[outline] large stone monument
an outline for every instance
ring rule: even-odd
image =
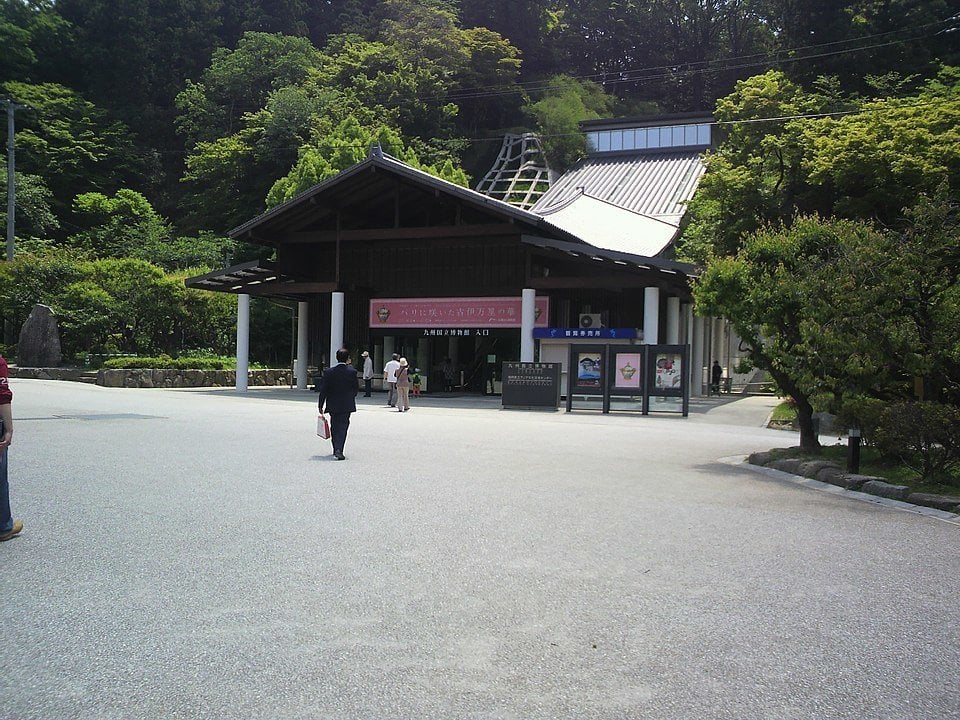
[[[18,345],[17,364],[21,367],[59,367],[62,357],[58,326],[55,314],[51,308],[44,305],[38,304],[33,307],[20,332]]]

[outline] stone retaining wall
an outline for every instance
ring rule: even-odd
[[[916,505],[934,508],[956,514],[960,514],[960,496],[947,496],[912,492],[908,486],[890,484],[882,478],[845,472],[841,467],[832,462],[819,460],[806,460],[798,458],[777,458],[771,451],[752,453],[747,459],[750,463],[813,479],[845,488],[892,499],[900,500]]]
[[[162,369],[100,369],[97,374],[97,384],[106,387],[145,388],[219,387],[234,387],[236,383],[236,372],[232,370],[184,370]],[[293,384],[291,371],[279,369],[264,369],[248,371],[248,386],[289,386]]]
[[[220,387],[234,387],[236,375],[234,370],[206,371],[202,370],[146,369],[101,369],[95,372],[74,368],[35,368],[14,366],[10,368],[10,377],[15,378],[89,382],[108,387],[143,388]],[[291,369],[259,369],[248,371],[248,386],[293,386]]]

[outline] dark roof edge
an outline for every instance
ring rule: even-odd
[[[577,244],[536,236],[524,235],[520,238],[523,243],[591,256],[596,256],[629,264],[644,266],[693,278],[698,277],[702,269],[700,266],[659,257],[651,257],[616,251],[607,250],[588,244]]]
[[[580,121],[578,124],[581,130],[585,131],[589,129],[612,129],[619,128],[685,124],[693,120],[702,120],[711,122],[715,120],[712,111],[704,111],[618,118],[611,118]]]
[[[393,172],[436,189],[445,191],[475,205],[491,208],[516,220],[563,237],[572,242],[585,242],[570,233],[553,225],[536,214],[435,176],[413,167],[388,155],[378,156],[374,155],[304,191],[287,201],[257,216],[228,232],[228,236],[234,239],[252,231],[258,226],[346,179],[373,167]]]

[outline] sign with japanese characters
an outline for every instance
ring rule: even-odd
[[[453,297],[449,298],[412,298],[408,299],[382,298],[371,299],[369,307],[369,325],[371,329],[386,328],[521,328],[522,302],[521,297]],[[548,321],[549,297],[536,297],[535,302],[535,327],[545,327]]]
[[[503,407],[558,407],[560,399],[561,363],[517,362],[504,362],[502,374],[502,396],[501,401]]]

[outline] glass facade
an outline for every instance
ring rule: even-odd
[[[657,150],[688,147],[702,147],[711,145],[711,124],[707,123],[682,125],[645,127],[611,130],[593,131],[586,133],[589,152],[598,153],[637,150]]]

